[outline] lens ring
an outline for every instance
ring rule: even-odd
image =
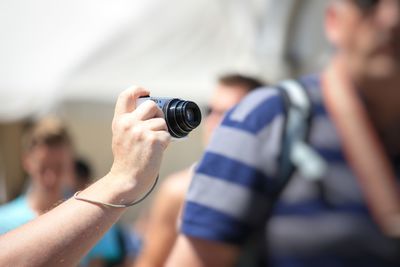
[[[195,103],[190,101],[186,101],[184,104],[182,112],[182,120],[185,125],[188,129],[192,130],[199,126],[199,125],[201,122],[201,113],[200,109]],[[194,119],[188,119],[188,116],[186,116],[188,112],[189,110],[191,114],[193,118]]]
[[[168,127],[172,136],[174,137],[181,138],[187,136],[191,130],[191,129],[186,130],[181,127],[180,128],[179,118],[178,114],[181,109],[181,107],[183,100],[177,99],[172,99],[169,104],[165,113],[166,115],[166,119]]]
[[[181,138],[186,136],[201,123],[201,113],[200,109],[194,102],[177,99],[171,99],[168,103],[163,106],[163,110],[165,119],[167,123],[168,129],[172,137]]]

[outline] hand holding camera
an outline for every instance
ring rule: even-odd
[[[149,189],[158,175],[163,152],[169,143],[171,137],[180,138],[187,136],[190,132],[200,124],[201,118],[201,113],[199,107],[193,102],[176,99],[160,98],[148,97],[149,92],[142,88],[136,87],[125,90],[121,93],[117,101],[112,126],[113,136],[112,143],[112,147],[114,158],[114,162],[110,172],[113,180],[117,179],[129,197],[125,198],[124,202],[136,200],[131,198],[141,195]]]
[[[149,95],[148,91],[142,88],[137,87],[133,87],[122,92],[119,96],[116,104],[112,127],[113,136],[112,141],[112,149],[114,157],[114,161],[110,173],[114,182],[121,181],[120,185],[127,194],[126,202],[132,201],[149,188],[156,178],[158,174],[161,162],[163,152],[169,143],[171,137],[167,131],[167,126],[162,112],[155,103],[150,101],[137,107],[136,101],[139,97]]]

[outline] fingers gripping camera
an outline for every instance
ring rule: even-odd
[[[163,111],[165,120],[168,126],[168,130],[172,137],[178,138],[182,138],[187,136],[191,131],[200,125],[201,119],[201,113],[200,109],[196,103],[189,101],[182,100],[177,98],[170,98],[148,97],[142,97],[137,100],[137,106],[147,100],[151,100],[155,102],[159,108]]]

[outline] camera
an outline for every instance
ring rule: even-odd
[[[182,138],[187,136],[191,131],[200,125],[201,119],[201,113],[200,109],[196,103],[176,98],[169,98],[153,97],[147,96],[149,97],[141,97],[138,99],[137,106],[147,100],[151,100],[155,102],[159,108],[163,111],[165,120],[168,127],[168,130],[172,137],[178,138]]]

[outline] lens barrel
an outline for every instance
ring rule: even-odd
[[[162,109],[164,113],[168,128],[170,133],[172,137],[181,138],[187,136],[192,130],[199,126],[201,119],[201,113],[200,109],[197,104],[191,101],[187,101],[176,98],[166,102]]]
[[[151,100],[156,103],[159,108],[163,111],[164,115],[168,128],[168,130],[172,137],[181,138],[186,136],[194,129],[200,125],[202,117],[200,109],[196,103],[176,98],[168,98],[152,97],[146,96],[148,97],[140,97],[137,101],[137,106],[147,100]]]

